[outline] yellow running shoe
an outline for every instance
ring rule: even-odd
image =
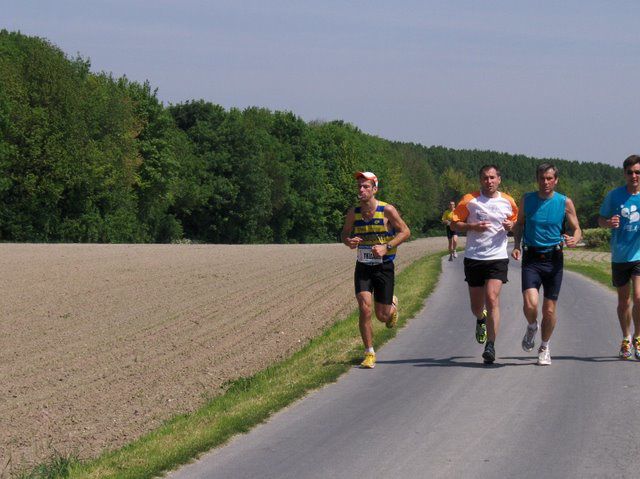
[[[367,368],[372,369],[375,367],[376,357],[375,353],[371,352],[365,352],[365,355],[364,359],[361,363],[361,368]]]
[[[387,328],[393,328],[397,325],[398,319],[398,300],[397,296],[394,295],[392,300],[392,304],[395,308],[394,307],[394,312],[392,313],[390,318],[385,324]]]
[[[486,343],[487,339],[487,331],[486,326],[487,314],[487,310],[484,308],[481,319],[481,322],[476,322],[475,336],[478,343],[482,344]]]

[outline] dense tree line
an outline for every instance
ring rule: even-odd
[[[87,59],[69,57],[45,40],[3,30],[0,34],[0,239],[4,241],[127,242],[169,242],[185,238],[196,241],[221,243],[296,242],[323,242],[336,240],[347,207],[355,202],[354,171],[373,170],[380,178],[380,198],[396,204],[414,233],[440,232],[439,217],[448,200],[477,187],[477,170],[482,164],[495,163],[502,167],[504,188],[516,197],[532,187],[536,158],[485,151],[464,151],[389,141],[363,133],[356,127],[340,121],[307,123],[290,112],[272,112],[263,108],[227,109],[205,101],[192,101],[164,107],[148,83],[142,84],[103,73],[92,73]],[[590,164],[557,160],[561,173],[560,189],[574,198],[582,224],[594,227],[597,207],[606,190],[621,181],[620,170],[603,164]]]

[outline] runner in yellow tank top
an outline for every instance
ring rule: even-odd
[[[373,336],[371,319],[373,302],[375,306],[375,314],[379,321],[386,323],[387,327],[394,327],[398,316],[397,297],[393,294],[394,284],[394,262],[397,246],[410,237],[410,230],[397,211],[392,205],[376,200],[375,195],[378,190],[378,180],[375,174],[368,172],[358,172],[354,175],[358,182],[358,192],[359,206],[348,209],[341,235],[343,243],[352,249],[358,250],[354,278],[356,296],[359,308],[359,328],[365,349],[365,357],[361,364],[362,368],[374,368],[376,358],[373,346]]]
[[[449,205],[449,209],[445,210],[441,218],[441,222],[445,225],[446,233],[448,240],[449,261],[453,261],[457,256],[456,250],[458,237],[456,232],[450,228],[454,210],[456,205],[455,201],[450,201]]]

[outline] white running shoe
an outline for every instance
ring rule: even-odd
[[[453,257],[456,258],[458,257],[457,253],[455,250],[453,253]]]
[[[542,366],[551,364],[550,349],[549,347],[545,348],[540,347],[538,351],[538,360],[537,364]]]

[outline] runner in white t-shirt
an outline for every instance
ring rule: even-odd
[[[465,195],[455,209],[452,216],[452,230],[467,233],[464,262],[465,280],[468,284],[471,309],[477,319],[475,336],[478,343],[486,343],[482,356],[487,364],[495,362],[495,342],[500,320],[499,297],[502,285],[508,281],[507,277],[509,258],[507,251],[507,233],[511,230],[518,216],[518,208],[512,197],[497,190],[501,182],[500,170],[494,165],[485,165],[480,170],[480,191]]]

